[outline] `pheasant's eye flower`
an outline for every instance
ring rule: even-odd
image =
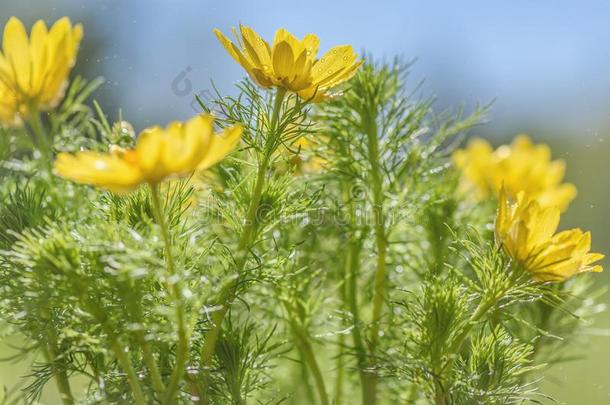
[[[504,145],[495,150],[491,147],[489,143],[481,139],[475,139],[470,141],[466,149],[461,149],[454,152],[453,157],[454,164],[462,171],[462,188],[476,190],[479,198],[484,199],[492,195],[498,196],[501,187],[504,186],[507,194],[513,198],[521,191],[525,191],[531,198],[536,199],[542,207],[558,206],[561,211],[565,211],[571,201],[576,195],[576,189],[574,185],[562,182],[565,172],[565,162],[561,160],[551,160],[551,153],[549,147],[543,144],[536,145],[526,136],[522,135],[515,138],[510,145]]]
[[[604,255],[590,252],[591,242],[591,234],[580,229],[573,229],[556,233],[561,213],[557,207],[541,207],[538,201],[527,198],[523,191],[518,194],[515,201],[507,197],[506,192],[502,189],[496,218],[495,231],[496,241],[508,255],[532,275],[535,280],[543,282],[550,281],[556,282],[565,280],[579,273],[588,272],[602,272],[602,266],[593,264],[602,259]]]
[[[8,102],[5,96],[0,103],[0,118],[4,124],[11,124],[16,120],[15,115],[19,114],[26,115],[31,108],[42,110],[47,110],[56,106],[63,97],[70,71],[74,65],[78,49],[83,33],[82,26],[78,24],[73,26],[67,17],[60,19],[48,30],[44,21],[40,20],[33,25],[29,38],[23,23],[18,19],[12,16],[7,23],[4,29],[2,52],[0,54],[0,80],[6,89],[0,89],[0,94],[8,92]],[[14,111],[7,109],[6,105],[11,106]]]
[[[224,47],[235,60],[245,69],[253,81],[263,88],[280,87],[298,94],[302,99],[317,102],[321,101],[327,97],[330,89],[350,79],[363,62],[358,60],[358,56],[350,45],[335,46],[319,59],[316,59],[319,46],[319,38],[313,34],[307,34],[301,41],[284,29],[280,29],[276,32],[274,40],[271,46],[249,27],[240,25],[241,39],[235,29],[233,29],[237,45],[216,29],[215,33]]]
[[[138,137],[135,149],[127,150],[117,147],[111,148],[110,153],[101,153],[88,151],[75,154],[60,153],[55,163],[55,170],[58,175],[74,181],[99,187],[118,193],[126,193],[145,183],[156,185],[171,176],[184,176],[198,170],[204,170],[216,164],[235,148],[240,138],[242,130],[240,126],[231,127],[218,134],[213,133],[213,120],[211,116],[197,116],[185,123],[173,122],[166,128],[155,127],[144,130]]]

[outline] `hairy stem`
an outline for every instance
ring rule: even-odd
[[[157,224],[160,226],[165,247],[165,255],[169,276],[168,289],[174,301],[177,322],[178,334],[178,339],[176,351],[176,358],[174,367],[163,401],[164,405],[174,403],[181,379],[184,373],[185,365],[188,358],[188,337],[184,312],[184,302],[182,294],[182,287],[179,277],[175,277],[176,273],[175,264],[172,251],[172,246],[168,228],[163,213],[160,197],[159,189],[157,184],[151,184],[153,210]]]
[[[247,262],[248,255],[254,243],[254,237],[256,233],[258,221],[257,216],[259,212],[262,195],[266,181],[266,173],[276,144],[277,128],[282,102],[286,93],[286,89],[278,88],[275,98],[269,132],[262,158],[257,169],[257,175],[246,215],[245,222],[238,245],[238,258],[236,262],[236,278],[223,288],[220,294],[219,309],[212,313],[211,319],[212,323],[211,329],[207,332],[201,352],[201,363],[204,381],[204,395],[201,402],[207,404],[208,400],[205,393],[209,376],[209,370],[223,321],[234,298],[235,292],[238,286],[239,280]]]

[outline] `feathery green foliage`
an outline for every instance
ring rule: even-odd
[[[562,360],[562,350],[597,311],[594,288],[586,275],[557,285],[536,283],[498,248],[489,229],[494,217],[492,204],[474,204],[458,191],[458,177],[447,156],[462,136],[484,120],[487,109],[435,113],[433,99],[418,99],[409,87],[404,63],[366,63],[336,98],[315,106],[281,90],[265,92],[246,79],[238,84],[238,97],[218,97],[201,110],[215,112],[220,128],[239,123],[245,128],[241,148],[217,167],[184,180],[171,180],[157,189],[141,188],[127,195],[116,195],[52,177],[27,129],[3,129],[0,133],[0,296],[2,321],[23,340],[22,353],[36,356],[22,387],[5,394],[5,403],[39,401],[44,386],[56,385],[65,403],[208,403],[373,404],[377,403],[494,404],[537,402],[546,397],[537,388],[546,366]],[[111,144],[129,148],[135,141],[128,122],[109,123],[97,104],[90,108],[86,101],[99,83],[75,79],[61,107],[43,118],[52,153],[83,148],[106,151]]]

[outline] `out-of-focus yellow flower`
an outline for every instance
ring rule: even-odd
[[[158,184],[170,176],[184,176],[196,171],[207,169],[221,160],[234,149],[240,139],[242,128],[237,126],[226,129],[221,134],[213,134],[213,118],[207,115],[194,117],[185,123],[173,122],[167,128],[153,127],[145,130],[139,135],[135,148],[129,151],[118,147],[111,148],[110,153],[103,153],[87,151],[74,154],[60,153],[55,163],[56,173],[62,177],[81,183],[94,185],[118,193],[125,193],[137,188],[141,183]]]
[[[330,89],[350,79],[363,62],[357,60],[358,56],[350,45],[342,45],[333,48],[320,58],[316,59],[319,46],[319,38],[313,34],[307,34],[301,41],[284,29],[277,30],[271,46],[249,27],[240,25],[241,39],[234,27],[233,32],[238,45],[236,45],[218,30],[214,30],[219,40],[228,52],[247,72],[253,81],[263,88],[276,87],[281,87],[298,94],[302,99],[317,102],[321,101],[327,97]]]
[[[532,198],[537,200],[542,207],[558,206],[561,211],[565,211],[576,195],[576,189],[574,185],[562,182],[565,172],[565,162],[561,160],[551,160],[551,152],[548,146],[543,144],[534,145],[528,136],[522,135],[516,137],[510,145],[504,145],[495,150],[491,146],[487,141],[480,139],[474,139],[470,141],[466,149],[456,150],[453,155],[453,162],[462,172],[462,189],[470,191],[474,188],[480,199],[485,199],[493,195],[497,197],[502,185],[510,197],[515,198],[518,192],[523,191]]]
[[[299,174],[318,173],[322,171],[327,163],[325,159],[314,154],[314,150],[318,146],[317,143],[303,136],[301,136],[297,141],[292,144],[292,149],[296,150],[296,154],[286,148],[285,154],[290,154],[290,164],[294,166]]]
[[[19,123],[18,108],[18,104],[13,92],[0,80],[0,124],[7,126],[13,126]]]
[[[82,26],[78,24],[73,26],[67,17],[61,18],[48,30],[44,20],[39,20],[33,25],[29,38],[23,23],[15,17],[11,17],[4,28],[3,45],[0,55],[0,76],[2,101],[0,105],[0,119],[5,125],[10,125],[18,121],[19,115],[26,117],[31,108],[42,110],[47,110],[56,106],[62,99],[66,88],[69,74],[75,62],[78,49],[83,33]]]
[[[556,282],[565,280],[579,273],[588,272],[602,272],[602,265],[593,265],[605,256],[597,253],[589,253],[591,246],[591,234],[580,229],[573,229],[556,233],[561,213],[557,207],[542,207],[537,200],[528,199],[525,192],[519,192],[515,200],[507,196],[503,188],[500,195],[495,227],[495,236],[497,242],[509,256],[530,273],[535,280],[543,282],[550,281]]]

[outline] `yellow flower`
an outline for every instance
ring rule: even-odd
[[[292,150],[284,149],[284,154],[289,158],[290,164],[296,168],[298,174],[317,173],[322,172],[328,162],[326,160],[314,154],[314,149],[319,146],[317,142],[312,141],[304,136],[301,136],[298,140],[293,143],[291,147]],[[298,152],[295,155],[294,151]]]
[[[93,185],[118,193],[126,193],[136,188],[143,183],[155,185],[172,176],[184,176],[196,171],[207,169],[220,161],[235,148],[241,136],[242,128],[237,126],[226,129],[220,134],[213,134],[213,118],[209,116],[196,116],[185,123],[173,122],[167,128],[153,127],[145,130],[139,135],[135,148],[130,150],[115,147],[111,148],[110,153],[103,153],[87,151],[74,154],[60,153],[55,163],[56,173],[62,177],[81,183]]]
[[[240,25],[241,39],[234,27],[233,31],[238,47],[217,29],[213,31],[229,54],[245,69],[253,81],[263,88],[280,87],[298,94],[302,99],[318,102],[328,97],[330,89],[350,79],[364,61],[359,61],[351,46],[345,45],[334,47],[319,59],[316,59],[319,46],[319,38],[313,34],[307,34],[301,41],[284,29],[277,30],[271,46],[249,27]]]
[[[497,242],[511,258],[521,265],[537,281],[563,281],[577,274],[585,272],[602,272],[602,265],[592,265],[602,259],[605,255],[594,253],[589,253],[591,246],[591,234],[580,229],[573,229],[556,233],[561,213],[557,207],[542,207],[539,202],[528,198],[524,192],[518,193],[515,201],[507,197],[506,192],[502,189],[500,193],[499,207],[497,212],[495,228],[495,236]]]
[[[26,116],[31,108],[42,110],[47,110],[56,106],[63,97],[67,83],[69,74],[74,65],[79,44],[83,34],[82,26],[78,24],[73,27],[68,17],[61,18],[48,30],[44,21],[40,20],[33,25],[29,38],[22,22],[15,17],[11,17],[4,28],[2,53],[0,51],[0,95],[2,99],[0,106],[0,121],[9,126],[19,119],[19,115]]]
[[[521,135],[516,137],[510,145],[504,145],[494,150],[487,141],[480,139],[472,139],[466,148],[455,151],[453,155],[453,162],[462,172],[462,189],[469,190],[474,189],[480,199],[485,199],[493,195],[497,197],[502,185],[510,197],[514,198],[520,191],[524,191],[532,198],[536,199],[542,207],[558,206],[561,211],[565,211],[576,195],[576,189],[574,185],[562,182],[565,172],[565,162],[561,160],[551,160],[551,152],[548,146],[543,144],[534,145],[526,135]]]

